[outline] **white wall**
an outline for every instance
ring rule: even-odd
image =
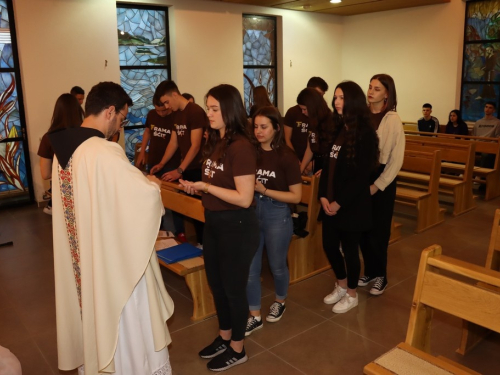
[[[433,107],[433,114],[439,119],[441,124],[446,124],[451,110],[459,107],[460,93],[465,3],[461,0],[452,0],[450,3],[354,16],[345,18],[342,43],[342,78],[356,81],[364,88],[368,87],[370,78],[377,73],[388,73],[395,79],[398,97],[398,112],[404,121],[417,121],[421,116],[422,105],[428,101]]]

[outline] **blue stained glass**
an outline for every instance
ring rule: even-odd
[[[10,26],[8,13],[7,4],[5,0],[0,0],[0,28],[9,29],[10,29]]]
[[[484,116],[484,107],[487,101],[492,101],[497,103],[500,97],[500,85],[496,84],[486,84],[483,83],[479,84],[464,84],[462,88],[462,101],[461,105],[462,113],[462,118],[466,121],[476,121]]]
[[[16,84],[13,73],[0,73],[0,93],[4,93],[4,94],[0,103],[0,139],[7,138],[9,137],[9,133],[14,125],[17,129],[17,134],[21,137],[21,125],[19,115],[17,95]]]
[[[167,60],[165,20],[166,11],[138,9],[117,8],[117,16],[120,66],[143,65],[167,65]]]
[[[144,128],[138,129],[126,129],[126,127],[124,131],[125,137],[125,150],[127,157],[132,164],[134,163],[135,146],[137,143],[141,143],[142,141],[143,134],[145,129]]]
[[[493,1],[489,0],[489,1],[472,2],[467,4],[467,11],[465,31],[465,40],[468,41],[485,40],[500,39],[500,1]]]
[[[121,85],[132,99],[134,105],[130,108],[128,118],[132,125],[141,125],[145,124],[146,117],[149,110],[154,109],[152,102],[153,95],[156,88],[161,81],[168,79],[168,75],[166,69],[150,69],[146,70],[128,69],[121,71]]]
[[[26,170],[24,149],[23,148],[23,142],[16,141],[18,142],[8,142],[0,143],[0,200],[3,200],[12,196],[9,192],[18,195],[28,194],[28,184]]]
[[[262,86],[266,87],[270,101],[273,103],[275,102],[275,69],[264,68],[258,69],[252,69],[248,68],[244,70],[244,96],[245,106],[248,114],[250,111],[250,109],[253,104],[253,88],[258,86]]]

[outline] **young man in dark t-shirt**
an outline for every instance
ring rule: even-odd
[[[163,168],[167,162],[171,159],[177,149],[179,149],[181,154],[182,160],[178,167],[163,174],[161,178],[166,181],[174,181],[183,178],[190,181],[199,181],[201,178],[201,152],[204,128],[209,126],[207,117],[205,112],[199,105],[190,102],[180,94],[176,84],[172,81],[162,81],[157,89],[161,103],[167,108],[173,111],[175,131],[172,135],[161,161],[150,170],[155,173]]]
[[[425,103],[422,108],[423,117],[418,120],[418,131],[422,132],[439,133],[439,121],[435,116],[431,116],[432,110],[432,105],[428,103]]]
[[[302,113],[299,105],[295,105],[286,112],[284,120],[284,130],[286,143],[288,147],[295,151],[300,161],[302,160],[307,146],[309,131],[308,127],[309,121],[308,117]],[[307,84],[307,88],[314,88],[324,96],[324,95],[328,89],[328,84],[321,77],[312,77]]]
[[[171,109],[166,109],[161,103],[156,94],[153,98],[154,109],[149,112],[146,119],[146,125],[141,146],[141,150],[135,165],[140,169],[144,166],[146,153],[146,149],[149,143],[148,160],[149,169],[154,166],[160,163],[164,155],[171,138],[172,133],[175,132],[174,123],[174,117]],[[181,159],[181,155],[178,149],[163,168],[156,173],[158,178],[165,173],[176,168],[180,165]]]

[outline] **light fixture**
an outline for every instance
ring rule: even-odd
[[[330,3],[335,3],[333,4],[337,3],[341,3],[343,1],[341,0],[330,0]]]

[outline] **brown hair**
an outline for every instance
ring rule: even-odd
[[[387,101],[383,110],[386,111],[396,111],[397,105],[397,96],[395,84],[393,79],[390,75],[384,74],[375,74],[370,80],[370,82],[376,79],[382,84],[387,91],[388,94]]]
[[[55,105],[50,127],[49,132],[59,129],[79,127],[83,121],[83,111],[77,99],[72,94],[66,93],[60,96],[57,100]]]

